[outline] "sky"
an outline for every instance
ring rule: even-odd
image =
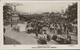
[[[17,11],[27,13],[36,13],[49,12],[61,12],[62,8],[64,10],[68,8],[68,5],[73,5],[71,4],[75,2],[23,2],[20,4],[24,4],[21,6],[17,6],[16,9]]]

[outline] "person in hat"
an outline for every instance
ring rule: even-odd
[[[4,34],[6,30],[4,26]]]
[[[41,44],[47,44],[47,36],[43,30],[41,34],[39,34],[38,39],[38,43]]]

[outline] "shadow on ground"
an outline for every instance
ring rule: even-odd
[[[11,45],[22,44],[20,42],[16,41],[16,40],[6,36],[4,38],[4,45]]]

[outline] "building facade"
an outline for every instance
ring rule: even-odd
[[[14,22],[15,23],[19,21],[19,17],[17,12],[14,12],[12,13],[11,22]]]

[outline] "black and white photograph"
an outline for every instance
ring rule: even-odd
[[[49,50],[49,49],[0,49],[3,50]],[[80,50],[78,49],[53,49],[55,50]],[[53,50],[51,48],[50,50]]]
[[[65,45],[74,44],[78,44],[78,11],[77,13],[78,9],[78,2],[70,2],[72,1],[68,2],[37,2],[33,1],[35,2],[4,2],[3,5],[3,41],[4,45],[39,45],[37,44],[44,45],[48,45],[46,44],[53,45]]]

